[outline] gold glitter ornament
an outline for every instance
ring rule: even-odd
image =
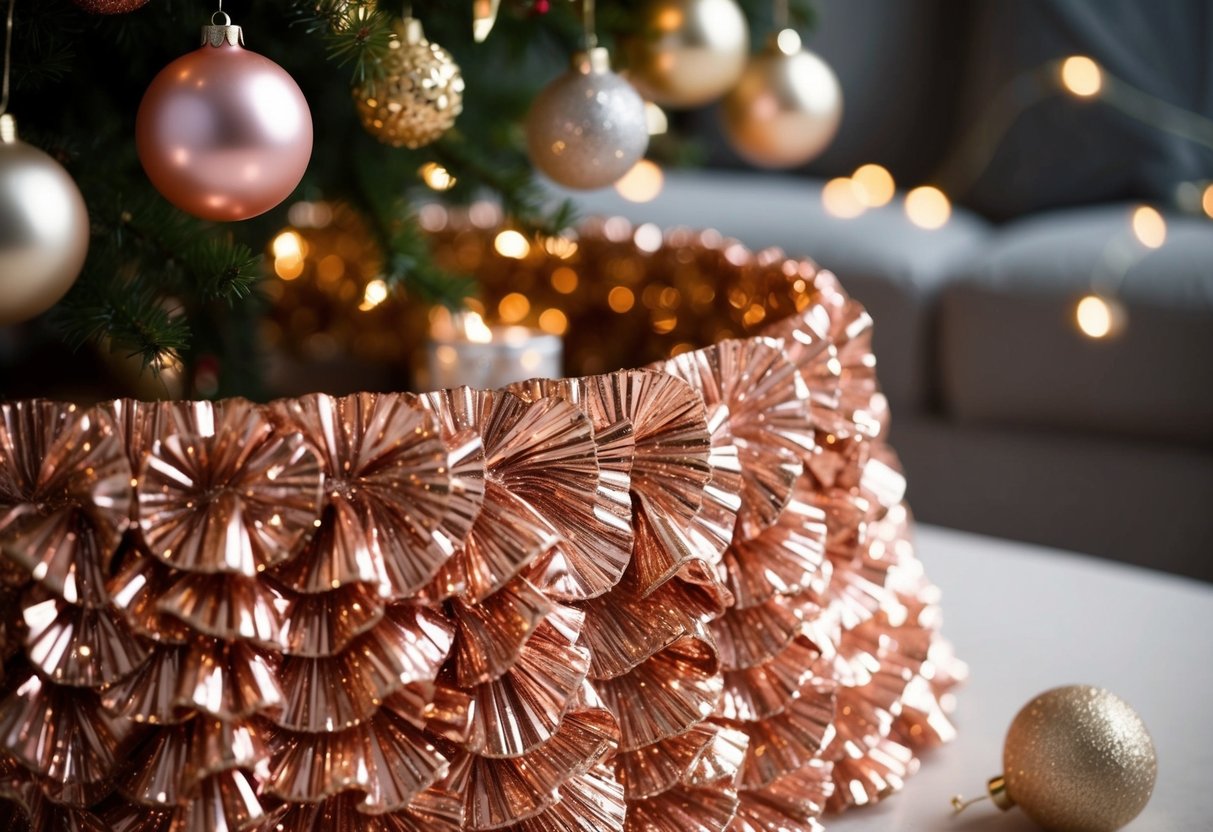
[[[1059,832],[1112,832],[1123,827],[1140,814],[1152,795],[1157,775],[1157,760],[1153,743],[1141,718],[1129,705],[1109,691],[1085,685],[1058,687],[1039,695],[1021,709],[1012,722],[1005,741],[1003,759],[1005,773],[988,781],[989,796],[1003,811],[1017,806],[1042,828]],[[958,810],[965,807],[957,798],[952,801]]]
[[[395,37],[383,62],[383,75],[355,86],[353,93],[359,114],[367,131],[386,144],[415,149],[434,142],[453,126],[462,109],[463,80],[460,68],[446,49],[426,40],[420,21],[408,16],[397,24]]]

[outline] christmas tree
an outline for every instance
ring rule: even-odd
[[[569,205],[549,197],[527,154],[526,117],[539,90],[568,67],[569,54],[598,41],[620,62],[630,45],[652,40],[653,16],[639,0],[622,0],[599,6],[546,0],[419,5],[408,11],[373,0],[234,0],[212,5],[170,0],[43,0],[16,3],[11,48],[12,113],[22,142],[43,150],[67,169],[83,196],[88,210],[88,257],[70,289],[47,313],[0,335],[0,395],[14,396],[85,390],[96,396],[173,393],[190,396],[265,395],[262,326],[273,300],[263,289],[272,270],[264,258],[293,205],[337,205],[353,214],[371,245],[377,290],[421,311],[435,304],[456,308],[477,294],[475,276],[437,265],[416,215],[419,204],[436,200],[462,204],[487,194],[499,202],[507,223],[529,238],[556,235],[575,219]],[[157,72],[197,46],[197,26],[227,17],[242,27],[246,48],[276,62],[298,85],[310,110],[315,133],[303,180],[276,207],[235,223],[221,212],[182,211],[156,189],[169,193],[137,156],[136,115]],[[399,103],[376,99],[401,94],[398,73],[413,40],[419,40],[442,96]],[[694,163],[697,149],[679,130],[677,118],[671,131],[648,142],[650,156],[669,163]],[[192,172],[194,197],[203,198],[199,184],[238,177],[241,172],[223,164]],[[771,29],[766,4],[741,2],[755,41]],[[0,312],[9,323],[30,317],[28,308]],[[424,34],[402,25],[401,12],[414,15]],[[644,52],[631,50],[636,78],[642,75]],[[168,370],[180,381],[174,388],[155,381]],[[34,307],[56,288],[36,286]],[[804,23],[809,9],[793,7],[792,21]],[[161,106],[157,112],[170,122],[180,116]],[[157,110],[150,94],[145,109]]]

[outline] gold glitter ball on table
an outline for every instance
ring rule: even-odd
[[[382,67],[383,75],[355,87],[353,93],[361,120],[367,131],[386,144],[414,149],[434,142],[453,126],[462,109],[464,81],[459,67],[446,49],[426,40],[420,21],[410,17],[400,22]]]
[[[1140,814],[1151,797],[1157,777],[1157,759],[1152,740],[1140,716],[1123,700],[1106,690],[1084,685],[1057,687],[1038,696],[1021,709],[1012,722],[1005,741],[1003,758],[1004,774],[989,780],[989,796],[1003,811],[1017,806],[1038,825],[1054,832],[1112,832],[1123,827]],[[959,810],[965,805],[953,800]]]
[[[148,4],[149,0],[74,0],[76,5],[89,13],[106,15],[123,14],[137,10]]]

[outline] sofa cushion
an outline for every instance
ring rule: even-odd
[[[945,407],[962,422],[1111,432],[1205,443],[1213,442],[1213,223],[1204,219],[1170,216],[1166,241],[1160,249],[1150,251],[1136,242],[1131,229],[1132,205],[1115,205],[1055,212],[1006,225],[943,293],[939,321],[940,368]],[[1075,322],[1076,303],[1094,285],[1114,290],[1128,315],[1120,333],[1098,340],[1082,334]]]
[[[905,217],[898,200],[853,219],[841,219],[827,214],[822,207],[820,180],[763,174],[720,172],[670,172],[660,196],[644,205],[624,201],[614,190],[569,194],[584,213],[618,215],[637,223],[650,222],[665,228],[676,226],[716,229],[755,250],[775,246],[794,256],[807,256],[838,275],[845,289],[865,305],[875,320],[874,337],[882,385],[894,408],[919,408],[926,402],[931,376],[929,334],[931,304],[939,286],[989,238],[989,225],[966,211],[956,210],[946,225],[931,232],[912,225]]]
[[[1213,118],[1213,8],[1207,0],[1168,0],[1164,4],[1132,0],[987,0],[968,6],[974,21],[965,39],[970,51],[960,74],[964,79],[953,160],[964,159],[966,153],[991,144],[987,163],[962,171],[954,166],[946,169],[945,184],[960,200],[993,218],[1015,217],[1050,208],[1133,198],[1171,200],[1177,183],[1208,178],[1213,168],[1213,149],[1160,127],[1165,107],[1146,106],[1153,117],[1133,118],[1113,103],[1117,80],[1175,107]],[[1094,58],[1110,76],[1102,97],[1081,101],[1061,91],[1052,63],[1076,53]]]

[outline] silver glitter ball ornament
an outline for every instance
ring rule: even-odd
[[[30,319],[46,311],[65,295],[79,275],[88,251],[90,226],[85,203],[75,182],[64,168],[47,154],[17,139],[15,122],[9,114],[0,117],[0,326]]]
[[[571,69],[544,88],[534,100],[527,119],[526,130],[529,155],[534,166],[558,184],[575,189],[593,189],[610,185],[626,173],[644,154],[649,142],[644,103],[630,83],[610,70],[606,49],[595,48],[575,55]]]

